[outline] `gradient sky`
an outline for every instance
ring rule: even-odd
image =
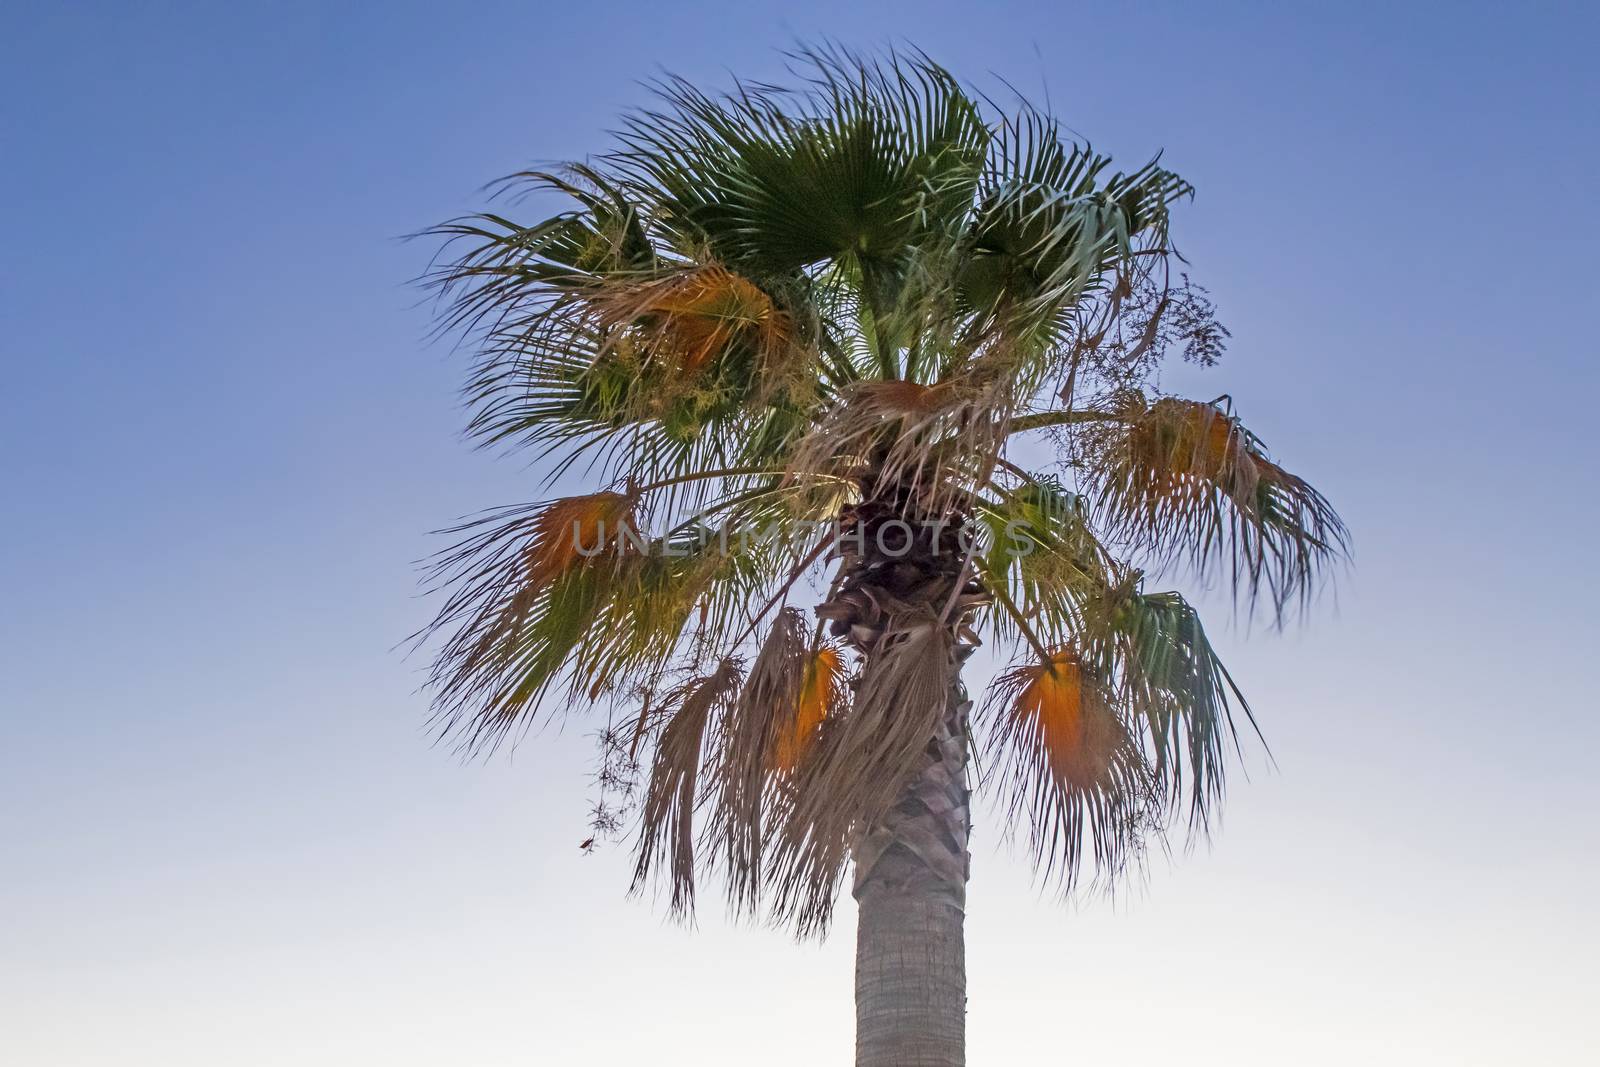
[[[426,617],[411,562],[439,545],[425,532],[478,507],[528,499],[535,472],[470,450],[459,439],[459,357],[422,339],[429,319],[408,285],[429,251],[395,237],[478,205],[481,183],[531,162],[592,154],[659,65],[705,83],[778,74],[779,47],[824,32],[865,47],[902,35],[982,87],[1001,74],[1128,164],[1156,151],[1200,189],[1174,232],[1235,334],[1223,366],[1167,382],[1204,398],[1225,392],[1285,462],[1327,490],[1355,532],[1357,567],[1305,625],[1281,636],[1211,625],[1264,724],[1278,767],[1252,754],[1212,847],[1154,863],[1147,886],[1117,898],[1060,907],[980,821],[969,920],[971,1062],[1166,1065],[1595,1063],[1597,799],[1595,400],[1600,381],[1592,322],[1600,98],[1594,10],[1580,4],[1234,5],[1105,3],[708,5],[619,1],[602,5],[9,5],[0,20],[0,352],[4,352],[0,588],[0,1062],[35,1067],[158,1065],[844,1064],[851,1048],[851,918],[821,948],[705,913],[692,933],[625,896],[626,850],[584,856],[590,719],[550,726],[509,756],[467,766],[427,742],[417,668],[391,648]]]

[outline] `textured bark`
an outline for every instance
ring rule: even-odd
[[[857,845],[854,893],[859,909],[856,975],[856,1067],[965,1067],[965,1003],[964,906],[969,867],[970,795],[966,779],[969,704],[958,680],[953,678],[946,717],[890,814]]]
[[[931,733],[888,811],[853,841],[854,893],[859,908],[856,982],[858,1067],[965,1067],[965,968],[963,931],[970,823],[967,780],[969,702],[960,683],[960,668],[976,642],[969,628],[971,614],[989,600],[988,592],[967,570],[966,516],[929,507],[913,486],[899,485],[872,494],[840,517],[858,536],[841,544],[842,567],[832,596],[816,611],[836,635],[852,642],[870,664],[930,625],[944,627],[949,641],[935,642],[941,662],[927,662],[928,671],[944,671],[944,714],[926,704],[904,710]]]

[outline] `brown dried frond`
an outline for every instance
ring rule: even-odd
[[[891,380],[860,382],[853,387],[853,403],[858,414],[867,419],[924,418],[937,414],[956,397],[956,386],[948,381],[930,385],[907,380]]]
[[[1131,423],[1126,439],[1127,461],[1126,477],[1130,494],[1153,509],[1164,498],[1203,497],[1214,487],[1239,504],[1252,500],[1259,477],[1248,436],[1236,420],[1212,404],[1168,397],[1159,399]]]
[[[1183,558],[1203,573],[1218,558],[1227,561],[1236,589],[1252,597],[1263,584],[1280,613],[1289,598],[1309,592],[1322,566],[1346,552],[1346,529],[1325,498],[1310,485],[1269,460],[1261,443],[1232,416],[1214,404],[1166,397],[1146,407],[1140,399],[1119,426],[1091,443],[1088,475],[1098,490],[1099,504],[1112,532],[1140,540],[1158,561]]]
[[[649,880],[653,868],[666,864],[671,884],[671,914],[683,918],[692,911],[695,891],[695,866],[693,818],[707,730],[718,715],[725,716],[735,700],[743,675],[738,665],[732,661],[724,661],[711,675],[694,678],[664,696],[666,722],[656,746],[649,779],[640,813],[640,832],[632,890],[638,893]]]
[[[774,891],[773,913],[794,921],[803,934],[825,928],[857,834],[881,819],[892,807],[947,710],[954,646],[950,630],[930,614],[896,620],[866,655],[852,707],[824,721],[808,759],[802,762],[779,799],[767,882]]]
[[[829,411],[823,414],[798,444],[789,468],[796,474],[817,473],[847,478],[884,477],[877,467],[886,451],[900,438],[917,435],[959,396],[951,385],[927,386],[907,381],[868,381],[851,384]]]
[[[797,480],[810,473],[855,480],[866,498],[894,494],[903,500],[910,518],[949,517],[971,488],[984,483],[998,455],[1012,402],[1006,389],[953,379],[932,386],[901,380],[855,382],[799,441],[788,468]]]
[[[763,814],[771,772],[768,755],[774,747],[788,713],[797,705],[803,688],[809,656],[809,642],[800,611],[786,607],[777,613],[737,700],[718,732],[713,769],[716,811],[710,832],[716,859],[725,864],[730,903],[736,911],[753,910],[759,897],[762,853],[764,847]]]

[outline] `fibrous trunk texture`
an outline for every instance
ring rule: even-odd
[[[968,702],[958,680],[952,679],[948,711],[937,735],[930,740],[920,766],[889,815],[867,833],[857,848],[854,894],[859,906],[856,972],[856,1067],[964,1067],[966,986],[963,925],[969,862],[969,792],[966,779]]]
[[[916,706],[882,708],[880,717],[894,725],[928,730],[925,739],[908,738],[917,756],[880,815],[873,816],[853,841],[854,893],[859,908],[856,982],[858,1067],[964,1067],[966,996],[963,929],[970,821],[967,779],[970,704],[960,683],[960,667],[976,643],[967,622],[989,594],[972,575],[967,516],[934,511],[921,505],[913,489],[902,486],[869,497],[843,517],[858,537],[844,544],[840,577],[832,597],[817,610],[836,635],[850,640],[865,658],[864,680],[916,640],[931,658],[910,668],[930,672],[931,686],[873,686],[873,697],[888,692],[912,694]],[[926,640],[930,627],[942,633],[939,640]],[[945,520],[937,524],[921,521],[931,514]]]

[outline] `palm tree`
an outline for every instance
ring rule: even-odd
[[[1228,338],[1203,291],[1175,272],[1168,213],[1192,188],[1157,162],[1123,173],[1026,102],[1006,110],[969,92],[921,53],[870,59],[829,47],[796,54],[797,89],[748,84],[716,97],[673,78],[658,83],[659,106],[626,117],[615,150],[588,164],[513,176],[506,185],[564,196],[568,209],[531,225],[489,212],[437,227],[448,249],[430,279],[441,295],[441,325],[470,341],[470,433],[488,445],[532,449],[556,479],[582,477],[593,491],[497,510],[466,524],[434,570],[444,594],[431,679],[439,728],[469,751],[493,750],[551,704],[607,706],[602,783],[639,789],[597,809],[601,831],[636,825],[636,890],[661,885],[675,914],[690,913],[700,875],[721,882],[731,909],[822,933],[848,873],[858,907],[858,1065],[954,1065],[964,1062],[964,903],[969,864],[969,758],[984,752],[984,778],[1045,874],[1066,888],[1117,877],[1174,820],[1204,831],[1248,709],[1186,600],[1145,589],[1147,574],[1219,579],[1277,619],[1316,588],[1346,535],[1322,495],[1275,463],[1223,399],[1203,403],[1160,394],[1153,374],[1168,354],[1211,364]],[[976,712],[960,674],[982,631],[1017,657]]]

